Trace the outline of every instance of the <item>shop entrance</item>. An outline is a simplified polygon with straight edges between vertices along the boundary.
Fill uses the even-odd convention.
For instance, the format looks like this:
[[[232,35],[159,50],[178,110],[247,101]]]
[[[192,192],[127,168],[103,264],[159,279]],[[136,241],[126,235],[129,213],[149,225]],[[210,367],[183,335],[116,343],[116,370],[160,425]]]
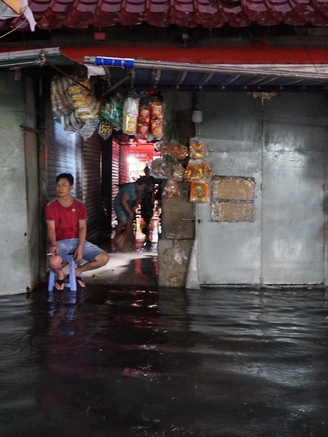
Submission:
[[[114,207],[114,200],[122,185],[128,183],[135,182],[138,178],[148,176],[147,170],[150,171],[152,162],[162,155],[156,149],[154,143],[141,141],[136,138],[118,133],[113,135],[112,146],[111,176],[112,194],[111,210],[112,250],[116,249],[113,240],[115,236],[115,229],[118,223]],[[134,223],[134,232],[136,243],[136,250],[157,251],[158,236],[161,231],[161,203],[158,194],[159,184],[155,183],[153,187],[146,189],[151,190],[153,200],[152,217],[149,226],[149,237],[150,243],[146,245],[146,241],[145,222],[143,218],[143,211],[144,205],[142,204],[137,207]]]

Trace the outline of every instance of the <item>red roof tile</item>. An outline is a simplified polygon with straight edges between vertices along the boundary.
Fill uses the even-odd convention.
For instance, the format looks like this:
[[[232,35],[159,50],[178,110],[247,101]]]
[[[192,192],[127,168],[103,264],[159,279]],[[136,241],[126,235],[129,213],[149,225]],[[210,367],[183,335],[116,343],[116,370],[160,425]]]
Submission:
[[[206,28],[215,28],[228,24],[234,27],[244,27],[255,23],[266,26],[273,26],[283,23],[296,26],[308,24],[323,27],[328,25],[328,0],[322,0],[29,0],[29,5],[34,15],[38,27],[42,29],[57,29],[63,26],[76,29],[86,28],[90,26],[105,28],[119,24],[128,26],[146,23],[153,26],[164,27],[171,25],[190,27],[202,26]],[[27,22],[23,23],[24,19],[20,17],[15,19],[0,20],[0,31],[19,26],[19,30],[30,30]]]

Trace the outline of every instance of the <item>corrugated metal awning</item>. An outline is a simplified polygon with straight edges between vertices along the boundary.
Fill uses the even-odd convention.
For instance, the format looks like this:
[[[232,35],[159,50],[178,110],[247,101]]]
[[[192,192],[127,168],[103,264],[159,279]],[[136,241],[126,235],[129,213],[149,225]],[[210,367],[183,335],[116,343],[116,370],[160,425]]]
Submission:
[[[289,90],[328,88],[328,64],[223,64],[215,63],[202,64],[194,62],[179,62],[125,58],[84,56],[84,64],[91,66],[96,66],[101,69],[95,74],[106,74],[109,85],[109,90],[114,89],[128,90],[132,89],[139,90],[162,90],[169,89],[192,90],[246,90],[255,90],[268,91],[280,89]],[[60,66],[81,65],[70,57],[63,54],[58,47],[38,49],[13,51],[0,53],[0,68],[27,67]]]
[[[173,62],[149,61],[138,59],[116,58],[85,56],[85,64],[98,66],[105,69],[111,88],[130,89],[174,89],[187,90],[195,89],[214,90],[226,89],[231,90],[272,90],[283,89],[290,90],[314,88],[328,88],[328,65],[269,65],[207,64]]]

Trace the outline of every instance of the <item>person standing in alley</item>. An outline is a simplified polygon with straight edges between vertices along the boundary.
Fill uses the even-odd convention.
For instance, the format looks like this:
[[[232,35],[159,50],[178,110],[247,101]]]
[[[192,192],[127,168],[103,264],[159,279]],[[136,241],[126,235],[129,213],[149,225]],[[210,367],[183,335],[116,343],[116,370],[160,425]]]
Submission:
[[[120,186],[120,189],[114,200],[114,208],[118,222],[115,232],[114,244],[123,248],[126,241],[127,246],[132,246],[133,228],[133,224],[136,208],[140,202],[142,195],[147,183],[146,177],[141,177],[134,182],[127,183]]]
[[[141,201],[140,205],[141,209],[141,216],[143,220],[145,225],[142,231],[145,236],[145,240],[143,243],[143,249],[150,250],[152,244],[150,238],[150,223],[153,216],[154,204],[154,189],[156,180],[151,174],[151,170],[147,165],[144,169],[145,176],[147,179],[147,184],[143,192]]]
[[[155,200],[159,203],[161,198],[161,186],[162,180],[154,178],[151,174],[150,168],[147,165],[144,169],[145,176],[147,183],[146,187],[143,192],[141,202],[140,204],[141,208],[141,216],[143,220],[145,225],[142,231],[145,236],[145,240],[142,247],[146,250],[151,250],[152,244],[150,237],[150,225],[152,218],[154,214],[154,210]]]
[[[57,198],[49,202],[46,206],[46,213],[47,231],[50,244],[50,249],[49,266],[58,276],[54,287],[58,290],[64,290],[65,275],[63,269],[63,263],[68,260],[67,255],[74,255],[75,261],[86,260],[86,263],[76,268],[76,278],[77,282],[80,287],[85,287],[81,274],[86,271],[97,269],[105,265],[109,259],[108,253],[86,240],[87,226],[87,217],[85,205],[80,201],[74,198],[71,194],[74,184],[74,177],[69,173],[61,173],[56,178],[56,184]]]

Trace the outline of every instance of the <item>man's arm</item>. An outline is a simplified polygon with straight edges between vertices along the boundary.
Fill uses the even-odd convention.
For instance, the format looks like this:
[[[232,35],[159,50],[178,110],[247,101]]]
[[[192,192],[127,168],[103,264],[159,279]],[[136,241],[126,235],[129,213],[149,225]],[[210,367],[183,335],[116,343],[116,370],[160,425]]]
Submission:
[[[76,250],[74,255],[76,260],[78,261],[82,259],[83,253],[83,246],[86,239],[87,228],[87,224],[86,220],[79,220],[78,224],[79,226],[78,242],[78,246]]]
[[[128,201],[130,197],[129,194],[125,193],[124,193],[121,200],[121,203],[123,207],[129,216],[130,217],[134,217],[134,210],[129,208]]]
[[[57,253],[56,237],[55,226],[55,221],[47,221],[47,231],[49,240],[51,247],[51,254],[54,255]]]

